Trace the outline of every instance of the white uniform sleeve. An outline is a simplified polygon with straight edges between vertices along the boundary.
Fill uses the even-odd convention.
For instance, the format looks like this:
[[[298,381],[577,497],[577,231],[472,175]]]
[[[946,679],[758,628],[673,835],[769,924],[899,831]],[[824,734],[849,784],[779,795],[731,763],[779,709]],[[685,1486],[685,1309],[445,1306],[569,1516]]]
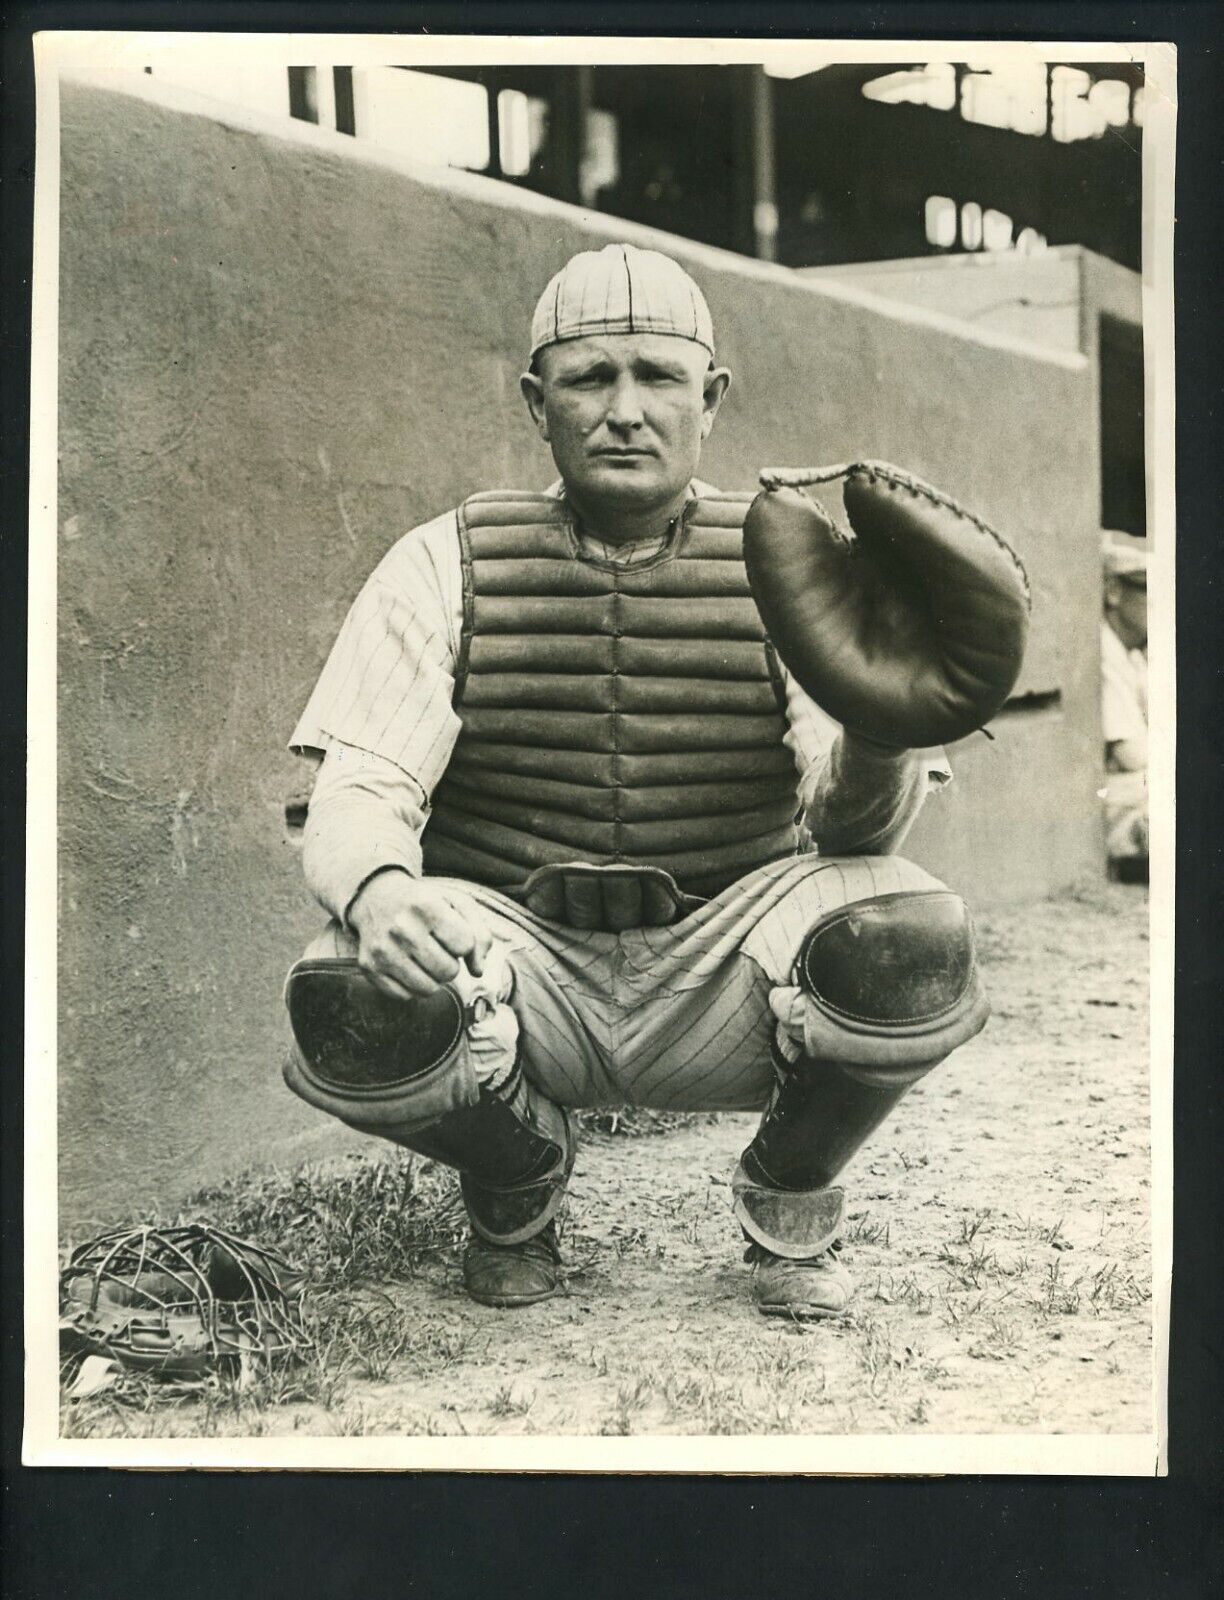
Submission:
[[[950,782],[953,774],[943,749],[911,750],[893,754],[857,739],[840,728],[783,670],[790,729],[787,738],[800,772],[799,795],[808,829],[819,852],[827,855],[886,854],[897,850],[916,818],[929,791]]]
[[[422,870],[420,841],[433,788],[447,765],[461,724],[452,707],[455,665],[462,622],[462,577],[456,516],[452,511],[400,539],[374,571],[351,608],[291,740],[291,748],[308,757],[324,756],[316,774],[303,840],[303,866],[309,886],[327,910],[343,922],[362,885],[378,872],[396,866],[418,877]]]
[[[461,612],[461,573],[456,515],[452,512],[410,533],[390,550],[365,584],[349,612],[290,742],[297,753],[325,752],[334,741],[368,752],[398,766],[428,798],[448,762],[461,724],[451,705]]]
[[[400,868],[415,877],[422,875],[421,836],[428,812],[422,791],[398,765],[353,746],[332,741],[318,770],[303,837],[303,870],[313,894],[335,918],[345,923],[352,903],[369,878],[388,868]]]
[[[1102,725],[1103,739],[1106,745],[1129,740],[1146,741],[1148,729],[1146,709],[1146,686],[1133,658],[1110,626],[1104,623],[1101,632],[1102,703]]]

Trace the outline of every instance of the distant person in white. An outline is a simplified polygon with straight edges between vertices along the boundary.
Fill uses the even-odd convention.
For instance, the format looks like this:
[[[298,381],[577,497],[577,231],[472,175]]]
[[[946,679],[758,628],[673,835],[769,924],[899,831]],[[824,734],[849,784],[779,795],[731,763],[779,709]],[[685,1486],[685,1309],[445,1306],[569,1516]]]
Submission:
[[[1104,795],[1108,857],[1113,864],[1127,863],[1127,874],[1145,871],[1148,857],[1149,819],[1148,806],[1147,541],[1125,533],[1108,531],[1103,538],[1104,606],[1101,628],[1102,720],[1106,773]]]

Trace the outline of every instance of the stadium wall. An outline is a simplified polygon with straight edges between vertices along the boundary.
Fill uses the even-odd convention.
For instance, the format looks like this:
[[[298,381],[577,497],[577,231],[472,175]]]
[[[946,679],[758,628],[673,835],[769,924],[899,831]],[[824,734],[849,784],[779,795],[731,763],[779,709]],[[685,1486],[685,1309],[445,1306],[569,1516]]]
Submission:
[[[1086,364],[990,331],[974,337],[945,317],[585,213],[485,179],[419,168],[328,130],[259,118],[139,80],[116,87],[85,81],[61,84],[59,371],[59,1040],[61,1223],[70,1228],[135,1212],[249,1164],[334,1148],[349,1137],[287,1094],[278,1076],[287,1033],[280,994],[284,971],[321,921],[302,884],[291,813],[310,783],[284,745],[348,604],[379,557],[402,532],[479,488],[544,486],[553,472],[516,392],[531,307],[543,283],[574,250],[623,236],[673,252],[705,287],[734,384],[702,469],[724,488],[751,486],[758,468],[879,456],[926,475],[1012,536],[1034,579],[1034,638],[1015,710],[951,753],[957,781],[926,809],[907,850],[981,906],[1045,895],[1100,869],[1096,523]]]

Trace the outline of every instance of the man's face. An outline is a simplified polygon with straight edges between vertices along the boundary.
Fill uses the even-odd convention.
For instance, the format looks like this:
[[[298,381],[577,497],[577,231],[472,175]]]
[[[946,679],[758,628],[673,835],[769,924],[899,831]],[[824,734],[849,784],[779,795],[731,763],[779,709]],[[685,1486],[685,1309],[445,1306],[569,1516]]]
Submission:
[[[689,340],[669,335],[628,334],[591,336],[546,347],[537,358],[538,372],[523,375],[522,390],[540,433],[548,441],[561,478],[579,505],[590,510],[646,510],[672,502],[689,484],[729,379],[726,369],[711,369],[706,349]]]

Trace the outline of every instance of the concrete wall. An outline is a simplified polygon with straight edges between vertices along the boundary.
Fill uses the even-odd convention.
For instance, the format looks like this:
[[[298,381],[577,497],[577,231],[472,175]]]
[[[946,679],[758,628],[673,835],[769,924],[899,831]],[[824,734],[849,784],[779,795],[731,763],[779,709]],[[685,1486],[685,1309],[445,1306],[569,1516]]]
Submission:
[[[1073,352],[1081,348],[1081,274],[1078,247],[1027,255],[987,252],[924,257],[802,270],[802,276],[857,284],[888,299],[950,315],[972,324],[976,328],[996,331]]]
[[[1085,359],[1089,411],[1097,423],[1087,444],[1091,459],[1088,463],[1098,485],[1098,522],[1134,533],[1145,532],[1148,489],[1145,458],[1142,279],[1138,273],[1080,246],[1062,246],[1033,255],[981,252],[805,269],[802,276],[862,288],[902,305],[951,316],[976,333],[986,329],[1066,352],[1079,352]]]
[[[1138,273],[1079,246],[1061,246],[1033,255],[986,252],[802,269],[803,278],[853,284],[900,303],[942,313],[968,323],[976,329],[994,331],[1058,349],[1081,352],[1095,363],[1101,314],[1137,325],[1142,322],[1142,285]]]
[[[349,602],[378,556],[407,528],[479,487],[543,485],[552,468],[516,399],[529,311],[544,281],[575,248],[635,231],[477,179],[418,174],[332,133],[252,123],[154,89],[127,93],[68,83],[62,87],[60,608],[61,1132],[63,1219],[68,1224],[165,1199],[251,1160],[284,1158],[339,1135],[280,1087],[282,974],[317,924],[283,820],[285,798],[303,779],[283,745]],[[959,782],[923,819],[912,851],[980,903],[1042,893],[1096,867],[1095,555],[1086,560],[1096,485],[1083,468],[1093,426],[1081,363],[958,332],[949,322],[669,240],[705,286],[735,384],[703,469],[725,487],[751,486],[758,467],[879,455],[927,475],[1010,532],[1031,567],[1037,604],[1025,690],[1062,692],[1057,710],[1000,718],[997,744],[977,737],[955,754]]]

